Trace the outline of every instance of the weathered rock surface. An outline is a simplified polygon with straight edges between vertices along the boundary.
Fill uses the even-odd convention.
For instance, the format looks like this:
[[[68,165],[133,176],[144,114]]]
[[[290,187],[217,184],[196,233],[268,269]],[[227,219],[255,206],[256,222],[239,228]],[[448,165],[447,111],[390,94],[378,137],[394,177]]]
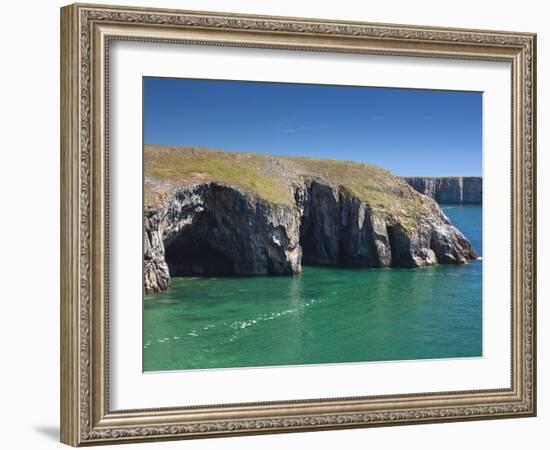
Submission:
[[[143,267],[144,273],[144,288],[146,293],[160,292],[169,288],[170,284],[170,275],[168,267],[165,260],[165,252],[160,227],[163,215],[163,210],[145,210],[144,219],[144,263]]]
[[[293,274],[300,271],[301,249],[299,242],[299,232],[300,218],[297,210],[286,205],[271,205],[260,198],[247,195],[232,187],[211,183],[206,183],[177,190],[163,214],[163,220],[160,227],[165,250],[165,258],[172,276],[193,275],[212,275],[231,274],[244,275]]]
[[[463,177],[463,203],[472,204],[482,204],[482,199],[483,181],[482,177]]]
[[[420,195],[410,188],[404,190],[402,195],[411,196],[422,210],[414,222],[379,207],[375,208],[340,185],[335,185],[315,177],[303,177],[292,185],[295,201],[290,204],[273,203],[236,187],[213,182],[200,183],[175,189],[164,205],[146,209],[144,229],[144,251],[145,265],[144,288],[146,293],[158,292],[169,288],[170,276],[231,274],[236,275],[290,275],[300,273],[303,264],[336,265],[371,267],[418,267],[442,263],[464,264],[477,256],[467,239],[451,223],[432,198]]]
[[[441,204],[482,204],[482,177],[403,177],[406,182],[419,192],[432,198]]]
[[[481,204],[483,197],[483,179],[480,177],[403,177],[403,179],[419,192],[432,198],[440,204]]]

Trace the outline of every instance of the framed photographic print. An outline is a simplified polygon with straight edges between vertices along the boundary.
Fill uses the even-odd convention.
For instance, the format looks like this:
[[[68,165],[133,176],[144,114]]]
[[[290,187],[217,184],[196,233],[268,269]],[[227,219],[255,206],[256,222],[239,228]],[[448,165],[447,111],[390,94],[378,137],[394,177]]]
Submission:
[[[97,444],[529,416],[536,414],[535,289],[535,137],[536,35],[528,33],[457,29],[75,4],[61,9],[62,316],[61,343],[61,440],[73,446]]]

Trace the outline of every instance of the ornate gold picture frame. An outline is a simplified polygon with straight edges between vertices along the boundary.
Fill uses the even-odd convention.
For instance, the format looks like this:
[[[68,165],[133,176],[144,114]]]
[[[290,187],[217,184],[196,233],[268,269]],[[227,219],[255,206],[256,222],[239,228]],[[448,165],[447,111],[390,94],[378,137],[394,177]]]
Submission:
[[[130,442],[408,424],[534,416],[536,412],[536,185],[535,131],[536,35],[528,33],[439,28],[308,19],[74,4],[61,9],[61,388],[61,441],[72,446]],[[512,161],[511,186],[511,353],[510,357],[511,385],[507,388],[444,392],[411,393],[381,396],[365,396],[359,391],[355,397],[275,401],[198,406],[185,405],[134,410],[114,410],[110,407],[109,372],[109,153],[109,50],[112,43],[119,40],[177,44],[323,52],[479,61],[503,61],[511,64],[511,149]]]

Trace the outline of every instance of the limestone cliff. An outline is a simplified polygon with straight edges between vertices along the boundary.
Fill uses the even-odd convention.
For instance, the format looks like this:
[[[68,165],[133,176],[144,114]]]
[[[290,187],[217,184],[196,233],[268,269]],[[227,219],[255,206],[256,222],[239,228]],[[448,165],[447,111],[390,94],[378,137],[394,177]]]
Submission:
[[[482,204],[482,177],[403,177],[405,181],[411,185],[415,190],[432,198],[441,204]]]
[[[453,226],[434,200],[411,189],[406,182],[388,172],[370,165],[348,162],[277,157],[182,148],[145,147],[144,288],[146,293],[158,292],[169,288],[170,276],[201,275],[290,275],[300,273],[303,264],[338,265],[372,267],[418,267],[440,263],[465,263],[476,257],[475,251],[460,231]]]

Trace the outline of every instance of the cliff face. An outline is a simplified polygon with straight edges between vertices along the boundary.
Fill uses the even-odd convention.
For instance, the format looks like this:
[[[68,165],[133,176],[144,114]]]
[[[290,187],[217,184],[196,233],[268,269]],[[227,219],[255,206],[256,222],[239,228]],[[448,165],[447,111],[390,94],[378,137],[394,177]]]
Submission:
[[[146,293],[159,292],[169,288],[171,276],[262,275],[293,275],[302,271],[302,264],[413,268],[441,263],[465,263],[476,257],[475,251],[460,231],[453,226],[434,200],[418,193],[403,180],[373,166],[348,162],[275,157],[199,150],[146,148],[144,236],[144,289]]]
[[[160,292],[169,288],[170,284],[170,275],[168,267],[165,260],[165,252],[161,232],[161,223],[163,219],[163,210],[146,210],[144,216],[144,225],[143,229],[144,233],[144,263],[143,267],[144,273],[144,288],[146,293]]]
[[[482,204],[482,193],[483,181],[482,177],[463,177],[463,203],[474,204]]]
[[[170,276],[197,275],[264,275],[268,274],[287,275],[300,273],[303,264],[340,265],[371,267],[418,267],[440,263],[464,263],[476,257],[474,250],[464,236],[455,228],[432,200],[423,197],[429,214],[416,224],[403,224],[398,217],[373,211],[369,205],[340,188],[324,184],[314,180],[305,180],[303,184],[294,188],[295,202],[292,206],[271,204],[232,187],[211,183],[189,186],[176,190],[166,207],[148,210],[145,215],[145,293],[159,292],[169,288]]]
[[[419,192],[432,198],[441,204],[482,204],[482,177],[403,177],[406,182]]]
[[[160,225],[160,230],[165,250],[165,257],[171,276],[194,275],[218,275],[229,274],[244,275],[293,274],[300,271],[301,249],[299,242],[299,232],[300,218],[297,210],[286,205],[271,205],[260,198],[250,197],[234,188],[213,183],[208,183],[188,187],[177,190],[163,213],[164,219]]]

